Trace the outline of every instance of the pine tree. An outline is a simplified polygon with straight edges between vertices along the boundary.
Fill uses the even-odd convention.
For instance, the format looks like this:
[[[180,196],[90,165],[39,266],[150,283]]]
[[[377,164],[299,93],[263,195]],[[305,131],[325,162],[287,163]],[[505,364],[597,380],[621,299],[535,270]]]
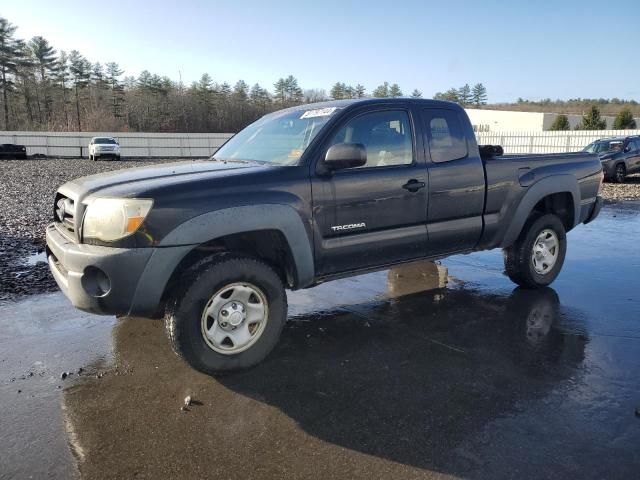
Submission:
[[[356,98],[355,95],[356,95],[355,88],[351,86],[345,85],[344,88],[344,98],[350,99],[355,98]]]
[[[340,82],[336,82],[332,87],[330,91],[330,94],[331,98],[336,99],[336,100],[346,98],[345,95],[346,86],[345,84]]]
[[[397,83],[393,83],[389,88],[389,97],[402,97],[403,93]]]
[[[80,104],[80,90],[86,87],[89,81],[91,72],[91,63],[76,50],[70,51],[69,60],[69,69],[73,82],[75,94],[76,112],[77,117],[76,118],[78,131],[82,131]]]
[[[120,118],[123,116],[122,111],[122,106],[124,102],[124,89],[119,80],[119,77],[124,73],[120,68],[118,64],[114,62],[108,62],[106,66],[105,80],[111,91],[111,107],[112,113],[115,118]]]
[[[44,119],[41,114],[40,122],[44,124],[48,124],[52,105],[49,76],[55,73],[57,60],[55,49],[41,36],[34,36],[28,44],[30,55],[32,57],[35,68],[37,68],[39,75],[40,87],[42,91],[44,103]],[[38,98],[38,107],[40,111],[40,102]],[[38,97],[38,89],[36,89],[36,94]]]
[[[280,78],[275,82],[274,87],[274,97],[276,102],[280,104],[284,104],[286,100],[287,90],[287,86],[285,78]]]
[[[634,129],[638,127],[631,111],[628,107],[625,107],[617,114],[614,120],[613,127],[614,130]]]
[[[303,93],[301,88],[299,87],[297,79],[290,74],[285,80],[285,87],[286,97],[289,102],[294,104],[298,104],[302,102],[303,98]]]
[[[64,130],[69,129],[70,122],[69,121],[68,105],[69,103],[67,95],[68,91],[68,85],[70,80],[68,56],[65,51],[61,51],[57,61],[54,73],[54,81],[58,83],[62,94],[62,105],[65,123],[64,124]]]
[[[478,83],[473,86],[471,93],[471,99],[474,105],[479,106],[486,105],[487,101],[487,91],[482,83]]]
[[[23,42],[15,38],[14,35],[17,28],[4,18],[0,17],[0,80],[2,84],[3,103],[4,111],[4,124],[5,130],[10,130],[9,113],[9,92],[13,90],[15,83],[13,78],[17,73],[18,68],[24,56]]]
[[[461,105],[465,106],[471,103],[472,95],[471,90],[471,86],[470,88],[469,84],[464,84],[458,91],[458,100]]]
[[[362,98],[366,96],[366,90],[364,86],[360,84],[357,84],[355,88],[355,98]]]
[[[566,131],[570,130],[570,124],[567,115],[561,114],[556,116],[556,117],[548,130],[555,131]]]
[[[438,100],[442,100],[460,103],[459,95],[459,91],[454,88],[452,88],[443,93],[442,92],[438,92],[434,95],[434,99]]]
[[[388,82],[384,82],[383,85],[378,86],[377,88],[373,90],[372,95],[375,97],[381,98],[385,98],[390,96],[390,91]]]
[[[271,98],[269,92],[256,83],[252,87],[249,95],[251,103],[257,108],[259,112],[264,112],[267,108],[267,107],[271,102]]]
[[[592,105],[586,115],[584,115],[580,123],[576,126],[576,130],[606,130],[606,120],[601,118],[600,111],[596,105]]]
[[[422,98],[422,92],[415,88],[411,94],[411,98]]]

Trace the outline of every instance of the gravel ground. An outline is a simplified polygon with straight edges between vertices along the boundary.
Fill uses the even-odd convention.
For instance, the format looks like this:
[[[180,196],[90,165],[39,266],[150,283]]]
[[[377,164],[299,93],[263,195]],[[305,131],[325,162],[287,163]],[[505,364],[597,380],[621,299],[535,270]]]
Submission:
[[[0,232],[0,301],[24,295],[57,290],[56,285],[49,273],[43,256],[37,256],[44,251],[44,234],[46,225],[50,222],[52,211],[52,203],[56,189],[68,180],[82,176],[119,169],[176,161],[175,159],[155,159],[151,161],[136,160],[117,162],[91,162],[87,160],[67,159],[50,159],[42,160],[13,161],[9,160],[0,161],[0,203],[0,224],[3,228]],[[618,201],[630,199],[640,199],[640,175],[629,176],[626,184],[604,184],[604,198],[610,201]]]
[[[15,298],[22,295],[40,293],[57,290],[57,286],[49,273],[44,257],[37,254],[44,252],[44,239],[45,227],[51,220],[55,190],[62,184],[77,177],[126,168],[176,161],[176,160],[155,159],[151,161],[132,160],[117,162],[91,162],[85,159],[50,159],[46,160],[0,160],[0,224],[3,228],[0,232],[0,301]]]
[[[605,199],[610,202],[625,200],[631,200],[640,199],[640,175],[638,174],[628,176],[624,184],[606,183],[604,184],[603,195]]]

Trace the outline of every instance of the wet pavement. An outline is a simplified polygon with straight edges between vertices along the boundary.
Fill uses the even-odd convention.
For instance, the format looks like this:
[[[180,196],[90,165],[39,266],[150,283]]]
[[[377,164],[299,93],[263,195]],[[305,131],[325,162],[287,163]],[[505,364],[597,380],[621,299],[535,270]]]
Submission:
[[[160,322],[134,318],[97,317],[74,311],[58,293],[0,306],[0,478],[67,478],[77,472],[85,478],[555,478],[637,478],[640,467],[640,419],[634,415],[640,404],[640,302],[637,283],[640,269],[640,202],[605,206],[598,221],[570,232],[566,263],[553,288],[534,292],[515,288],[503,274],[500,251],[453,257],[441,266],[426,262],[335,282],[290,295],[290,321],[277,348],[260,366],[243,373],[214,379],[191,370],[171,353]],[[196,401],[185,413],[180,409],[187,394]],[[62,371],[75,372],[68,380],[59,379]]]

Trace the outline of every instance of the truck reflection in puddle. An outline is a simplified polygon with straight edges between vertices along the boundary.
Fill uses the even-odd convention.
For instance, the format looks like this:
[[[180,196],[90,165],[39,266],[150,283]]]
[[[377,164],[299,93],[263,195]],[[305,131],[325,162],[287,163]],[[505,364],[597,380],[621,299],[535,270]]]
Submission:
[[[82,457],[80,472],[90,477],[109,470],[111,477],[129,477],[133,471],[144,471],[146,476],[198,475],[206,471],[224,478],[255,478],[257,464],[267,477],[283,475],[282,465],[304,477],[365,477],[374,463],[391,478],[416,467],[457,475],[465,470],[452,453],[463,440],[481,434],[483,427],[496,418],[516,413],[527,416],[527,407],[580,375],[587,337],[567,333],[562,329],[567,312],[561,317],[558,296],[552,289],[533,291],[517,289],[508,296],[481,293],[462,287],[445,288],[448,274],[443,266],[424,262],[352,279],[338,281],[291,295],[293,315],[279,345],[263,363],[248,371],[216,379],[195,372],[172,355],[159,322],[130,318],[123,319],[114,330],[114,346],[119,370],[129,373],[88,380],[65,391],[66,416]],[[186,394],[204,403],[186,414],[179,411]],[[237,452],[240,445],[251,449],[251,462]]]

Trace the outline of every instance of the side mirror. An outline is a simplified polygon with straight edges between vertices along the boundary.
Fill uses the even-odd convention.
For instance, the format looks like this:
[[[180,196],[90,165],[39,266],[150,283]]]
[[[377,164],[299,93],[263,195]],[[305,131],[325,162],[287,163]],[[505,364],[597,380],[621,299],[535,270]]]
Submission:
[[[353,168],[359,167],[365,165],[367,161],[366,149],[364,145],[359,143],[341,143],[332,146],[328,149],[324,161],[324,165],[330,170],[335,170]]]

